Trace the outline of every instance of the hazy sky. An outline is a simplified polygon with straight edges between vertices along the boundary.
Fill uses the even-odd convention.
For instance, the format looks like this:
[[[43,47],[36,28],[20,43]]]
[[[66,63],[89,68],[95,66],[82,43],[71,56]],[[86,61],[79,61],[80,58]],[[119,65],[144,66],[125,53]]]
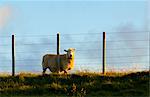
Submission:
[[[11,62],[5,62],[2,60],[11,60],[11,34],[16,34],[16,44],[18,43],[17,51],[23,53],[16,53],[18,61],[15,64],[21,67],[17,67],[18,71],[27,70],[26,66],[22,68],[21,66],[23,65],[29,64],[36,64],[37,69],[32,69],[36,71],[41,71],[41,59],[43,54],[50,52],[48,49],[56,49],[56,40],[55,36],[57,32],[60,32],[62,36],[61,39],[61,53],[63,53],[62,50],[71,47],[77,48],[76,61],[76,70],[81,70],[86,69],[93,70],[97,70],[102,67],[100,66],[101,62],[101,51],[97,50],[102,48],[101,42],[102,32],[105,31],[108,33],[107,40],[111,41],[118,40],[141,40],[139,41],[125,41],[118,43],[113,42],[107,43],[108,49],[115,48],[113,49],[122,48],[130,48],[132,49],[122,49],[119,51],[110,51],[109,49],[107,53],[109,65],[107,66],[111,68],[118,67],[123,67],[117,64],[126,64],[125,67],[129,67],[134,68],[139,66],[139,68],[148,68],[149,62],[149,35],[148,31],[150,31],[149,21],[150,13],[150,9],[148,0],[76,0],[78,1],[72,0],[35,0],[31,1],[27,0],[21,0],[23,1],[15,0],[0,0],[0,40],[1,42],[0,53],[5,53],[0,55],[0,66],[0,71],[5,71],[10,72],[11,68],[10,66]],[[129,56],[124,59],[110,59],[108,58],[116,55],[121,56]],[[24,61],[19,61],[26,59],[36,59],[37,63]],[[39,46],[35,47],[34,43],[41,43]],[[51,45],[41,45],[45,43],[53,44]],[[143,55],[140,59],[137,55]],[[91,51],[86,49],[97,49]],[[66,45],[65,42],[69,42],[69,45]],[[52,53],[56,52],[56,50],[53,50]],[[142,49],[134,49],[132,48],[140,48]],[[86,44],[82,42],[90,43],[85,45]],[[118,61],[122,62],[116,64]],[[140,66],[142,62],[144,65]],[[83,61],[79,58],[82,57]],[[41,38],[40,35],[44,35]],[[98,40],[101,43],[97,43]],[[137,57],[132,58],[136,55]],[[33,53],[35,51],[38,53]],[[28,53],[30,55],[25,55]],[[5,64],[5,67],[2,65]],[[46,35],[50,35],[49,37]],[[5,63],[1,63],[2,61]],[[85,33],[86,35],[82,34]],[[31,37],[25,37],[30,36]]]
[[[4,0],[2,3],[2,0],[0,4],[1,10],[1,14],[5,14],[0,16],[3,18],[4,17],[10,20],[6,20],[1,23],[7,22],[8,24],[5,23],[5,26],[1,24],[1,31],[4,33],[8,31],[8,30],[17,34],[25,33],[40,34],[51,32],[55,33],[59,31],[62,33],[68,33],[72,32],[74,33],[87,32],[91,30],[106,31],[115,31],[117,27],[118,27],[130,24],[135,26],[138,30],[146,30],[147,14],[148,13],[147,9],[147,4],[146,0],[125,0],[121,1],[117,0],[107,0],[105,1],[101,0],[89,1],[91,0],[85,1],[61,1],[43,0],[45,1],[40,0],[36,1],[37,0],[30,1],[26,0],[20,1],[10,1]]]

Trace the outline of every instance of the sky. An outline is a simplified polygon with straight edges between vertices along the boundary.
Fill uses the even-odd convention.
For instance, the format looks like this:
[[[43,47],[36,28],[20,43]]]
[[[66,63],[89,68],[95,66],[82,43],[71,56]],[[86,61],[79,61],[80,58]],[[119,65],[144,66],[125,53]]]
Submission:
[[[107,62],[107,66],[108,70],[134,70],[132,69],[140,70],[144,68],[149,69],[149,47],[150,15],[150,2],[147,0],[89,0],[70,0],[32,0],[34,1],[24,0],[21,1],[17,0],[1,0],[0,3],[0,68],[0,72],[11,72],[11,35],[14,34],[15,35],[16,49],[16,72],[26,71],[33,72],[42,72],[41,64],[42,56],[47,53],[56,53],[56,36],[57,32],[60,32],[60,52],[64,54],[63,50],[72,47],[76,49],[75,65],[74,71],[95,71],[93,72],[101,71],[102,58],[102,32],[106,31],[107,42],[106,43],[107,51],[106,49]]]

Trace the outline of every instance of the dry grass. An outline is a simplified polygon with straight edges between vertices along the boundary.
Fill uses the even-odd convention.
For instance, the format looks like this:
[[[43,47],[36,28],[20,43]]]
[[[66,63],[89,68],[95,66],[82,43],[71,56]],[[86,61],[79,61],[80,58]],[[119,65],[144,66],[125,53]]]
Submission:
[[[44,76],[40,74],[28,73],[24,73],[26,72],[19,73],[14,77],[7,75],[3,76],[2,74],[0,77],[0,96],[51,96],[55,96],[53,97],[60,96],[75,96],[79,97],[90,96],[88,97],[95,96],[120,96],[124,97],[129,96],[149,96],[149,79],[150,79],[149,75],[150,71],[142,71],[144,72],[120,73],[112,72],[108,72],[104,75],[100,73],[90,72],[77,72],[73,74],[66,74],[68,75],[60,74],[62,75],[56,74],[48,74]]]

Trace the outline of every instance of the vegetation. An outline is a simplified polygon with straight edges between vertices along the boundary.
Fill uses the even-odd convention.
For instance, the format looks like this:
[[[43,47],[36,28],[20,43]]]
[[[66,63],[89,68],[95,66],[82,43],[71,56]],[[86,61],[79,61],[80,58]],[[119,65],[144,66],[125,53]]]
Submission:
[[[62,96],[66,97],[67,96],[75,97],[73,96],[82,97],[86,96],[90,97],[97,96],[99,97],[104,96],[110,97],[115,96],[127,97],[125,96],[135,96],[148,97],[149,95],[149,79],[150,81],[149,71],[145,71],[147,72],[141,72],[119,75],[121,74],[117,75],[115,73],[109,74],[104,75],[96,73],[80,73],[64,75],[53,74],[42,76],[43,75],[29,74],[22,73],[14,77],[10,76],[0,76],[0,97],[5,96],[21,96],[19,97],[26,96],[50,96],[55,97]]]

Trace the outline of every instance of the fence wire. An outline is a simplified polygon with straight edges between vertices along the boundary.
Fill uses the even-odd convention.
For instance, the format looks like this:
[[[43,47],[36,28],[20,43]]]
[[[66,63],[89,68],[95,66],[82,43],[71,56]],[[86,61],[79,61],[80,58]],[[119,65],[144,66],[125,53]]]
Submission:
[[[134,33],[134,32],[127,33],[115,32],[117,33],[112,32],[108,32],[107,34],[106,32],[106,72],[113,71],[121,72],[124,71],[130,71],[136,70],[134,71],[145,70],[149,70],[149,44],[150,40],[149,36],[149,32],[140,33],[138,32]],[[84,34],[86,33],[83,33],[79,34],[60,34],[60,53],[64,55],[64,49],[72,48],[76,48],[75,55],[75,67],[73,71],[86,71],[101,72],[102,70],[102,37],[102,33],[92,33]],[[31,72],[42,72],[42,67],[41,65],[42,61],[42,57],[46,54],[56,54],[57,50],[57,42],[56,35],[31,35],[17,36],[16,34],[15,39],[15,46],[16,72],[28,71]],[[2,38],[3,43],[2,41],[0,44],[0,72],[11,72],[11,56],[11,36],[6,36]]]

